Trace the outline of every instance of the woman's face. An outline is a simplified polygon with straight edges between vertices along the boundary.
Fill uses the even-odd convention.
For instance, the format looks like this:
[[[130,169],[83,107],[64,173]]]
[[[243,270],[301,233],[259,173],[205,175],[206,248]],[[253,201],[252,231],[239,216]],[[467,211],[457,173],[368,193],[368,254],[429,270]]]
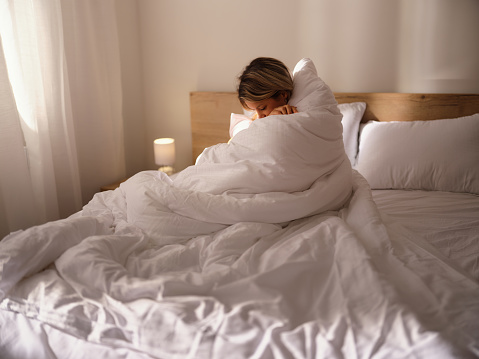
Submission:
[[[257,102],[245,101],[246,106],[251,110],[256,111],[258,118],[266,117],[276,108],[287,104],[287,96],[285,93],[281,93],[280,95],[275,98],[271,98]]]

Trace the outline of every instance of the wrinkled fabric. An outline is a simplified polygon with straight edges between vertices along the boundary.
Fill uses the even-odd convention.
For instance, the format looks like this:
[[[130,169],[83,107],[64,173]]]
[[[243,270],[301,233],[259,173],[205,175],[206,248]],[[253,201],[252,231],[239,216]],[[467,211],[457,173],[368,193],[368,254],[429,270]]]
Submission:
[[[124,348],[156,358],[255,358],[425,357],[466,358],[478,353],[478,286],[433,258],[401,247],[401,251],[413,264],[420,260],[424,265],[410,267],[394,255],[395,248],[376,208],[366,181],[354,172],[352,196],[340,211],[330,211],[280,224],[253,222],[238,222],[208,234],[199,235],[189,240],[165,245],[153,240],[128,220],[127,185],[115,191],[99,193],[85,209],[83,216],[55,222],[12,235],[0,242],[2,271],[0,286],[4,292],[0,308],[47,324],[103,348]],[[162,180],[172,183],[169,178],[150,172],[140,175],[143,185],[137,184],[136,189],[152,196],[155,183]],[[63,348],[52,348],[61,358]]]

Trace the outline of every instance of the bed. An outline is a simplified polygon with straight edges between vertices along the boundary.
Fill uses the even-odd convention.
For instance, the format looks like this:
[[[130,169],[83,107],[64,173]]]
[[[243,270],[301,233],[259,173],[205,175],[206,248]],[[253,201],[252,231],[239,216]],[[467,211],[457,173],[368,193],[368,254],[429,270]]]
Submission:
[[[313,62],[303,58],[294,69],[295,90],[290,102],[298,106],[299,114],[269,117],[252,122],[239,106],[234,93],[194,92],[190,94],[193,147],[196,164],[170,177],[158,171],[142,171],[112,191],[98,193],[82,211],[69,218],[14,233],[0,241],[0,358],[439,358],[473,358],[479,356],[479,117],[479,94],[433,94],[335,93],[318,77]]]

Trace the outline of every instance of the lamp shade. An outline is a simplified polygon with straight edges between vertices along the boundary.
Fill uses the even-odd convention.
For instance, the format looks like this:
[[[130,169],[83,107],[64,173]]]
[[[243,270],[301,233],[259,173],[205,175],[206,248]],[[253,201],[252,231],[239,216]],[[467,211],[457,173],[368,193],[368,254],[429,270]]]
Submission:
[[[172,138],[160,138],[155,140],[154,141],[154,145],[155,163],[160,166],[172,166],[175,161],[175,140]]]

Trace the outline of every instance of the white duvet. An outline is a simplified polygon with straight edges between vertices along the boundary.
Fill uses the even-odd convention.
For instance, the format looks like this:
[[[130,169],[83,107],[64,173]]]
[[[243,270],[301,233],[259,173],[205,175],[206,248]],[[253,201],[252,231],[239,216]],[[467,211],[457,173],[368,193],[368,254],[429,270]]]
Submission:
[[[246,130],[236,135],[230,144],[222,144],[206,149],[197,164],[170,178],[156,171],[138,173],[114,191],[98,193],[79,215],[10,235],[0,242],[0,357],[65,358],[237,358],[448,358],[473,357],[479,353],[479,286],[426,252],[418,251],[399,235],[391,235],[381,220],[366,181],[351,168],[342,145],[340,115],[327,88],[325,94],[318,106],[298,106],[300,113],[257,120]],[[32,349],[27,345],[19,345],[18,339],[38,344]],[[38,334],[25,333],[24,327]]]

